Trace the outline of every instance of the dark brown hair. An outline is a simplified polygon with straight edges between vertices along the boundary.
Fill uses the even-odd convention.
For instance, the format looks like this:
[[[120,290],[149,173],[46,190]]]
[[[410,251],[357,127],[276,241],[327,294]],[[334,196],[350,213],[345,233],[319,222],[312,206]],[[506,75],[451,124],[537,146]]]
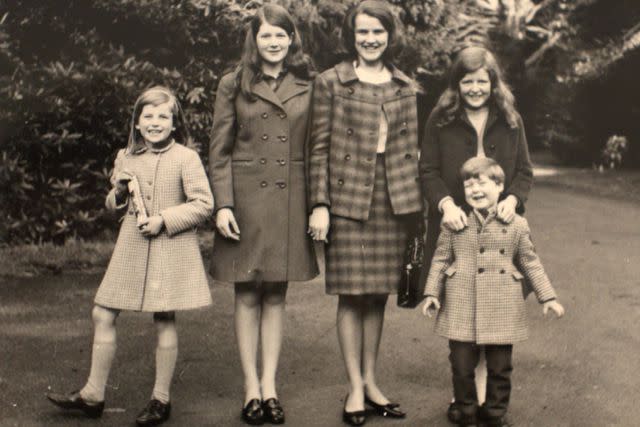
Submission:
[[[378,19],[387,32],[389,37],[387,46],[382,56],[383,62],[388,65],[392,65],[396,56],[402,48],[402,43],[397,20],[387,3],[379,0],[365,0],[352,8],[345,17],[341,32],[342,49],[345,56],[352,60],[356,60],[358,56],[355,46],[355,20],[357,15],[364,14],[372,17]]]
[[[460,174],[463,181],[473,178],[477,178],[481,175],[485,175],[497,184],[504,184],[505,180],[505,174],[502,168],[494,159],[486,157],[472,157],[463,164],[460,170]]]
[[[480,69],[485,69],[489,76],[491,84],[491,95],[489,101],[493,103],[504,117],[511,128],[517,128],[519,124],[519,116],[515,107],[515,99],[504,79],[502,71],[495,57],[488,49],[478,46],[471,46],[463,49],[458,53],[448,73],[448,86],[440,97],[434,109],[439,116],[438,125],[443,126],[453,121],[455,117],[463,108],[459,87],[459,83],[467,74],[472,73]]]

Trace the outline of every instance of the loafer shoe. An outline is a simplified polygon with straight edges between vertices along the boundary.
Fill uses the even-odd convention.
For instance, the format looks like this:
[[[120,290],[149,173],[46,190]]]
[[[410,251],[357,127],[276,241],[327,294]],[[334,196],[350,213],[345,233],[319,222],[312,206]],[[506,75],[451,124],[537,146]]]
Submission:
[[[370,399],[368,396],[365,396],[365,403],[374,409],[377,414],[384,417],[395,418],[406,418],[406,413],[399,408],[401,406],[397,403],[388,403],[384,405],[379,404]]]
[[[462,420],[463,416],[462,412],[458,406],[455,402],[452,402],[449,406],[447,410],[447,417],[450,422],[454,424],[457,424]]]
[[[262,405],[264,421],[273,424],[283,424],[285,421],[285,417],[284,410],[280,403],[278,399],[274,398],[270,398],[263,402]]]
[[[345,423],[354,426],[360,426],[365,424],[366,420],[366,411],[362,410],[349,412],[346,409],[346,404],[348,395],[344,398],[345,403],[345,407],[343,410],[342,418]]]
[[[163,403],[156,399],[152,399],[140,413],[136,419],[136,424],[139,426],[153,426],[162,424],[169,419],[171,411],[171,403]]]
[[[261,403],[259,399],[251,399],[245,406],[242,411],[242,418],[244,422],[250,425],[262,425],[264,422],[264,412]]]
[[[100,402],[88,402],[81,397],[79,391],[74,391],[68,394],[52,393],[46,394],[47,399],[60,408],[67,410],[81,410],[88,418],[100,418],[104,409],[104,401]]]

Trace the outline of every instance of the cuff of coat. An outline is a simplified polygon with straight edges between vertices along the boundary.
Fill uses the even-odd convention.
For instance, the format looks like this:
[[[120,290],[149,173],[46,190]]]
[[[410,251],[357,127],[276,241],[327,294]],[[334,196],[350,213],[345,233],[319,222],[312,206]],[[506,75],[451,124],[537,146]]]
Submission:
[[[115,190],[111,190],[107,196],[105,204],[108,209],[115,210],[122,210],[126,208],[128,204],[128,195],[126,194],[118,196]]]
[[[189,223],[185,223],[181,219],[180,215],[172,213],[171,209],[165,209],[158,214],[163,218],[164,225],[164,229],[166,229],[167,235],[172,236],[177,234],[191,227]]]
[[[540,302],[541,304],[545,304],[545,303],[553,301],[557,299],[556,297],[552,297]]]

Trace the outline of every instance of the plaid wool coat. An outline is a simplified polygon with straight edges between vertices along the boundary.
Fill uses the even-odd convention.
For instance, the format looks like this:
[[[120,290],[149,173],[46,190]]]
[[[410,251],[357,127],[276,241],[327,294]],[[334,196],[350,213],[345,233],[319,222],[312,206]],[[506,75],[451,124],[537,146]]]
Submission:
[[[373,192],[380,112],[383,108],[388,122],[385,158],[385,167],[388,191],[394,214],[409,214],[422,210],[422,202],[418,179],[418,159],[416,91],[410,79],[397,69],[392,68],[392,81],[396,88],[392,97],[381,97],[382,89],[370,84],[359,82],[351,61],[345,61],[319,75],[315,81],[312,106],[313,112],[310,132],[309,189],[310,208],[320,205],[328,206],[332,214],[363,221],[368,218]]]
[[[111,190],[106,199],[106,208],[124,213],[117,241],[110,262],[95,299],[95,304],[116,309],[157,312],[190,309],[210,305],[211,297],[195,230],[196,226],[210,218],[213,208],[213,199],[205,171],[199,156],[195,151],[180,144],[173,143],[161,151],[145,150],[136,154],[127,154],[121,149],[117,155],[111,180],[115,188],[115,177],[119,171],[125,169],[135,174],[139,181],[143,200],[149,216],[162,215],[166,227],[156,237],[148,238],[143,236],[138,229],[133,208],[129,202],[120,206],[116,204],[115,189]]]
[[[555,292],[536,253],[530,237],[530,230],[526,219],[518,215],[511,224],[504,224],[493,215],[481,220],[474,211],[468,215],[468,226],[461,231],[453,232],[446,228],[442,228],[426,284],[425,295],[437,296],[441,302],[441,308],[437,316],[435,328],[436,333],[452,340],[482,344],[510,344],[524,340],[528,337],[522,282],[526,276],[539,302],[545,302],[556,298]],[[514,263],[521,266],[520,272]]]

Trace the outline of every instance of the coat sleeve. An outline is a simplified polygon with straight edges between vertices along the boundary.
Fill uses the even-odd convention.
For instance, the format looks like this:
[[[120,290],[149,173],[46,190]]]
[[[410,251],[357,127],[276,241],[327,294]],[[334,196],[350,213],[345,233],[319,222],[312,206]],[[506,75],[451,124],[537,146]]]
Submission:
[[[454,260],[453,245],[453,232],[445,227],[441,227],[441,231],[437,242],[437,246],[431,262],[431,265],[424,292],[424,296],[433,296],[440,299],[444,284],[445,278],[445,271],[450,267]]]
[[[316,205],[323,205],[330,206],[329,191],[329,159],[330,143],[333,111],[332,113],[333,97],[331,91],[326,81],[322,75],[318,75],[314,83],[312,103],[312,115],[309,145],[309,209],[313,209]]]
[[[120,212],[126,209],[128,205],[128,195],[124,197],[116,197],[116,177],[119,172],[123,169],[123,165],[125,157],[124,149],[118,150],[118,152],[114,161],[114,167],[111,175],[110,180],[112,187],[107,196],[105,201],[105,205],[108,210],[113,211]]]
[[[517,264],[520,268],[523,274],[530,284],[539,302],[545,302],[556,298],[556,294],[537,254],[531,239],[529,226],[527,220],[522,217],[517,217],[518,225],[519,229],[517,246],[515,256],[517,260]]]
[[[438,135],[439,130],[436,124],[436,113],[433,111],[426,122],[421,143],[421,149],[419,163],[419,174],[423,192],[426,196],[429,206],[435,208],[443,198],[451,195],[450,192],[441,176],[441,169],[444,165],[441,164],[440,143]]]
[[[519,202],[518,209],[518,213],[524,213],[524,205],[526,202],[533,183],[533,170],[529,154],[528,144],[522,119],[519,116],[518,121],[517,149],[515,174],[510,186],[506,189],[505,194],[512,194],[518,198]]]
[[[159,214],[163,217],[168,236],[171,236],[195,227],[209,218],[213,211],[213,199],[205,171],[199,156],[195,151],[188,149],[186,158],[182,164],[181,173],[182,185],[185,198],[185,202],[162,210]]]
[[[216,201],[217,209],[224,207],[234,208],[234,200],[232,170],[232,154],[236,137],[236,114],[234,98],[234,74],[227,74],[221,80],[217,89],[209,151],[209,174],[214,197]]]

